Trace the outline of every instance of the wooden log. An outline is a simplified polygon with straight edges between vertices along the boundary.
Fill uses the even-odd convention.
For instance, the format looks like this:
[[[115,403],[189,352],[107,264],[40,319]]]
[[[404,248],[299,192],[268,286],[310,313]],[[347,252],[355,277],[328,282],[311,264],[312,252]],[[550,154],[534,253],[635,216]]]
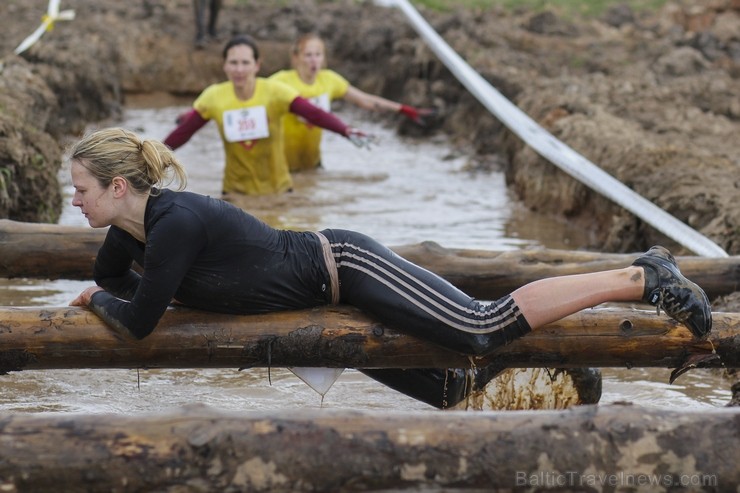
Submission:
[[[124,492],[159,491],[289,492],[338,491],[733,491],[740,482],[740,470],[733,452],[740,440],[740,408],[728,408],[674,411],[623,405],[585,406],[562,411],[384,413],[335,410],[316,410],[225,413],[202,407],[189,407],[167,415],[0,415],[0,477],[6,491]]]
[[[411,261],[440,275],[470,295],[483,299],[496,299],[529,282],[548,277],[620,268],[630,265],[635,258],[635,254],[606,254],[593,252],[535,249],[500,252],[444,248],[433,242],[425,242],[420,244],[396,247],[392,249]],[[106,231],[82,227],[22,223],[0,219],[0,277],[90,279],[93,262]],[[724,258],[677,257],[677,260],[684,274],[699,284],[711,298],[740,290],[740,256]]]
[[[296,366],[367,368],[466,368],[474,364],[480,366],[494,362],[502,368],[633,367],[679,367],[692,357],[710,356],[715,349],[718,360],[705,362],[706,366],[737,368],[740,361],[740,314],[714,313],[714,328],[708,340],[695,340],[686,328],[665,316],[642,310],[608,309],[587,310],[541,328],[484,358],[470,358],[383,326],[353,307],[337,306],[253,316],[238,316],[209,313],[180,307],[168,309],[155,332],[142,341],[129,340],[111,331],[90,311],[77,307],[0,308],[0,372],[28,369],[121,368],[226,368]]]
[[[496,299],[528,283],[545,278],[624,268],[630,265],[639,254],[613,254],[594,252],[545,249],[528,249],[502,252],[445,248],[433,242],[425,242],[415,245],[393,247],[394,251],[409,260],[443,277],[468,294],[483,299]],[[721,258],[708,258],[689,256],[677,256],[676,260],[683,274],[701,286],[711,299],[740,290],[740,256]]]
[[[12,278],[19,277],[57,279],[92,279],[92,267],[99,248],[103,241],[107,230],[102,230],[85,227],[62,226],[53,224],[38,224],[19,222],[3,219],[0,223],[0,277]]]

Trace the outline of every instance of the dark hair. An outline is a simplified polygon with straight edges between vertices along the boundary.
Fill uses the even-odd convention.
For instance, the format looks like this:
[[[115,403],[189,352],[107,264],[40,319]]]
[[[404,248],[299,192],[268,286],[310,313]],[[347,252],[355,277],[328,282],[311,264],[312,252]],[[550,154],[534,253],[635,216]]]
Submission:
[[[247,35],[238,35],[233,37],[228,41],[224,47],[222,54],[224,61],[227,57],[228,51],[233,47],[239,45],[244,45],[248,46],[252,49],[255,61],[259,60],[259,51],[256,43],[253,38]]]

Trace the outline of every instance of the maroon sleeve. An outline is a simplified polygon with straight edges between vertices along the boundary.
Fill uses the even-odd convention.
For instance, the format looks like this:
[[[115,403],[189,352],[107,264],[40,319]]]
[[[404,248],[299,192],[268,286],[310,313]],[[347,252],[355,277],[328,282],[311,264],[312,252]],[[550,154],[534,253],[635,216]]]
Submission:
[[[306,119],[309,123],[331,131],[346,137],[349,126],[343,122],[336,116],[323,110],[312,104],[304,98],[300,97],[296,97],[292,102],[290,106],[290,111]]]
[[[167,136],[163,142],[173,150],[183,145],[201,128],[209,121],[204,119],[203,119],[194,108],[185,114],[178,117],[178,126]]]

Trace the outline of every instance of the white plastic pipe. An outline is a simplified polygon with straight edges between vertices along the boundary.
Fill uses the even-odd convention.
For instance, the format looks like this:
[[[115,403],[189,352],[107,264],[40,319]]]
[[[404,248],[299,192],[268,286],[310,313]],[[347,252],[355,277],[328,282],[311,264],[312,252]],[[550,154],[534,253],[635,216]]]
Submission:
[[[628,210],[667,236],[699,255],[706,257],[728,257],[727,253],[717,244],[640,195],[607,173],[548,132],[519,108],[508,100],[465,62],[433,29],[407,0],[383,0],[378,3],[399,8],[406,16],[412,26],[438,57],[468,90],[497,118],[539,154],[582,183]]]
[[[18,55],[25,51],[39,40],[45,32],[52,30],[55,22],[62,20],[73,20],[76,13],[72,10],[59,11],[60,0],[49,0],[47,12],[42,18],[42,23],[33,33],[23,40],[19,46],[13,52]]]

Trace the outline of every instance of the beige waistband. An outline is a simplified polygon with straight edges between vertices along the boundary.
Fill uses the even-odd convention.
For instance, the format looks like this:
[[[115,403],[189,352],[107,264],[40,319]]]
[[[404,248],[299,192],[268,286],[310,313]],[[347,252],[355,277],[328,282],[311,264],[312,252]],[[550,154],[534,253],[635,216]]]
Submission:
[[[331,299],[331,304],[335,305],[339,303],[340,297],[338,272],[335,260],[331,250],[330,244],[327,238],[322,234],[318,232],[315,232],[319,239],[321,244],[325,263],[330,277]]]

